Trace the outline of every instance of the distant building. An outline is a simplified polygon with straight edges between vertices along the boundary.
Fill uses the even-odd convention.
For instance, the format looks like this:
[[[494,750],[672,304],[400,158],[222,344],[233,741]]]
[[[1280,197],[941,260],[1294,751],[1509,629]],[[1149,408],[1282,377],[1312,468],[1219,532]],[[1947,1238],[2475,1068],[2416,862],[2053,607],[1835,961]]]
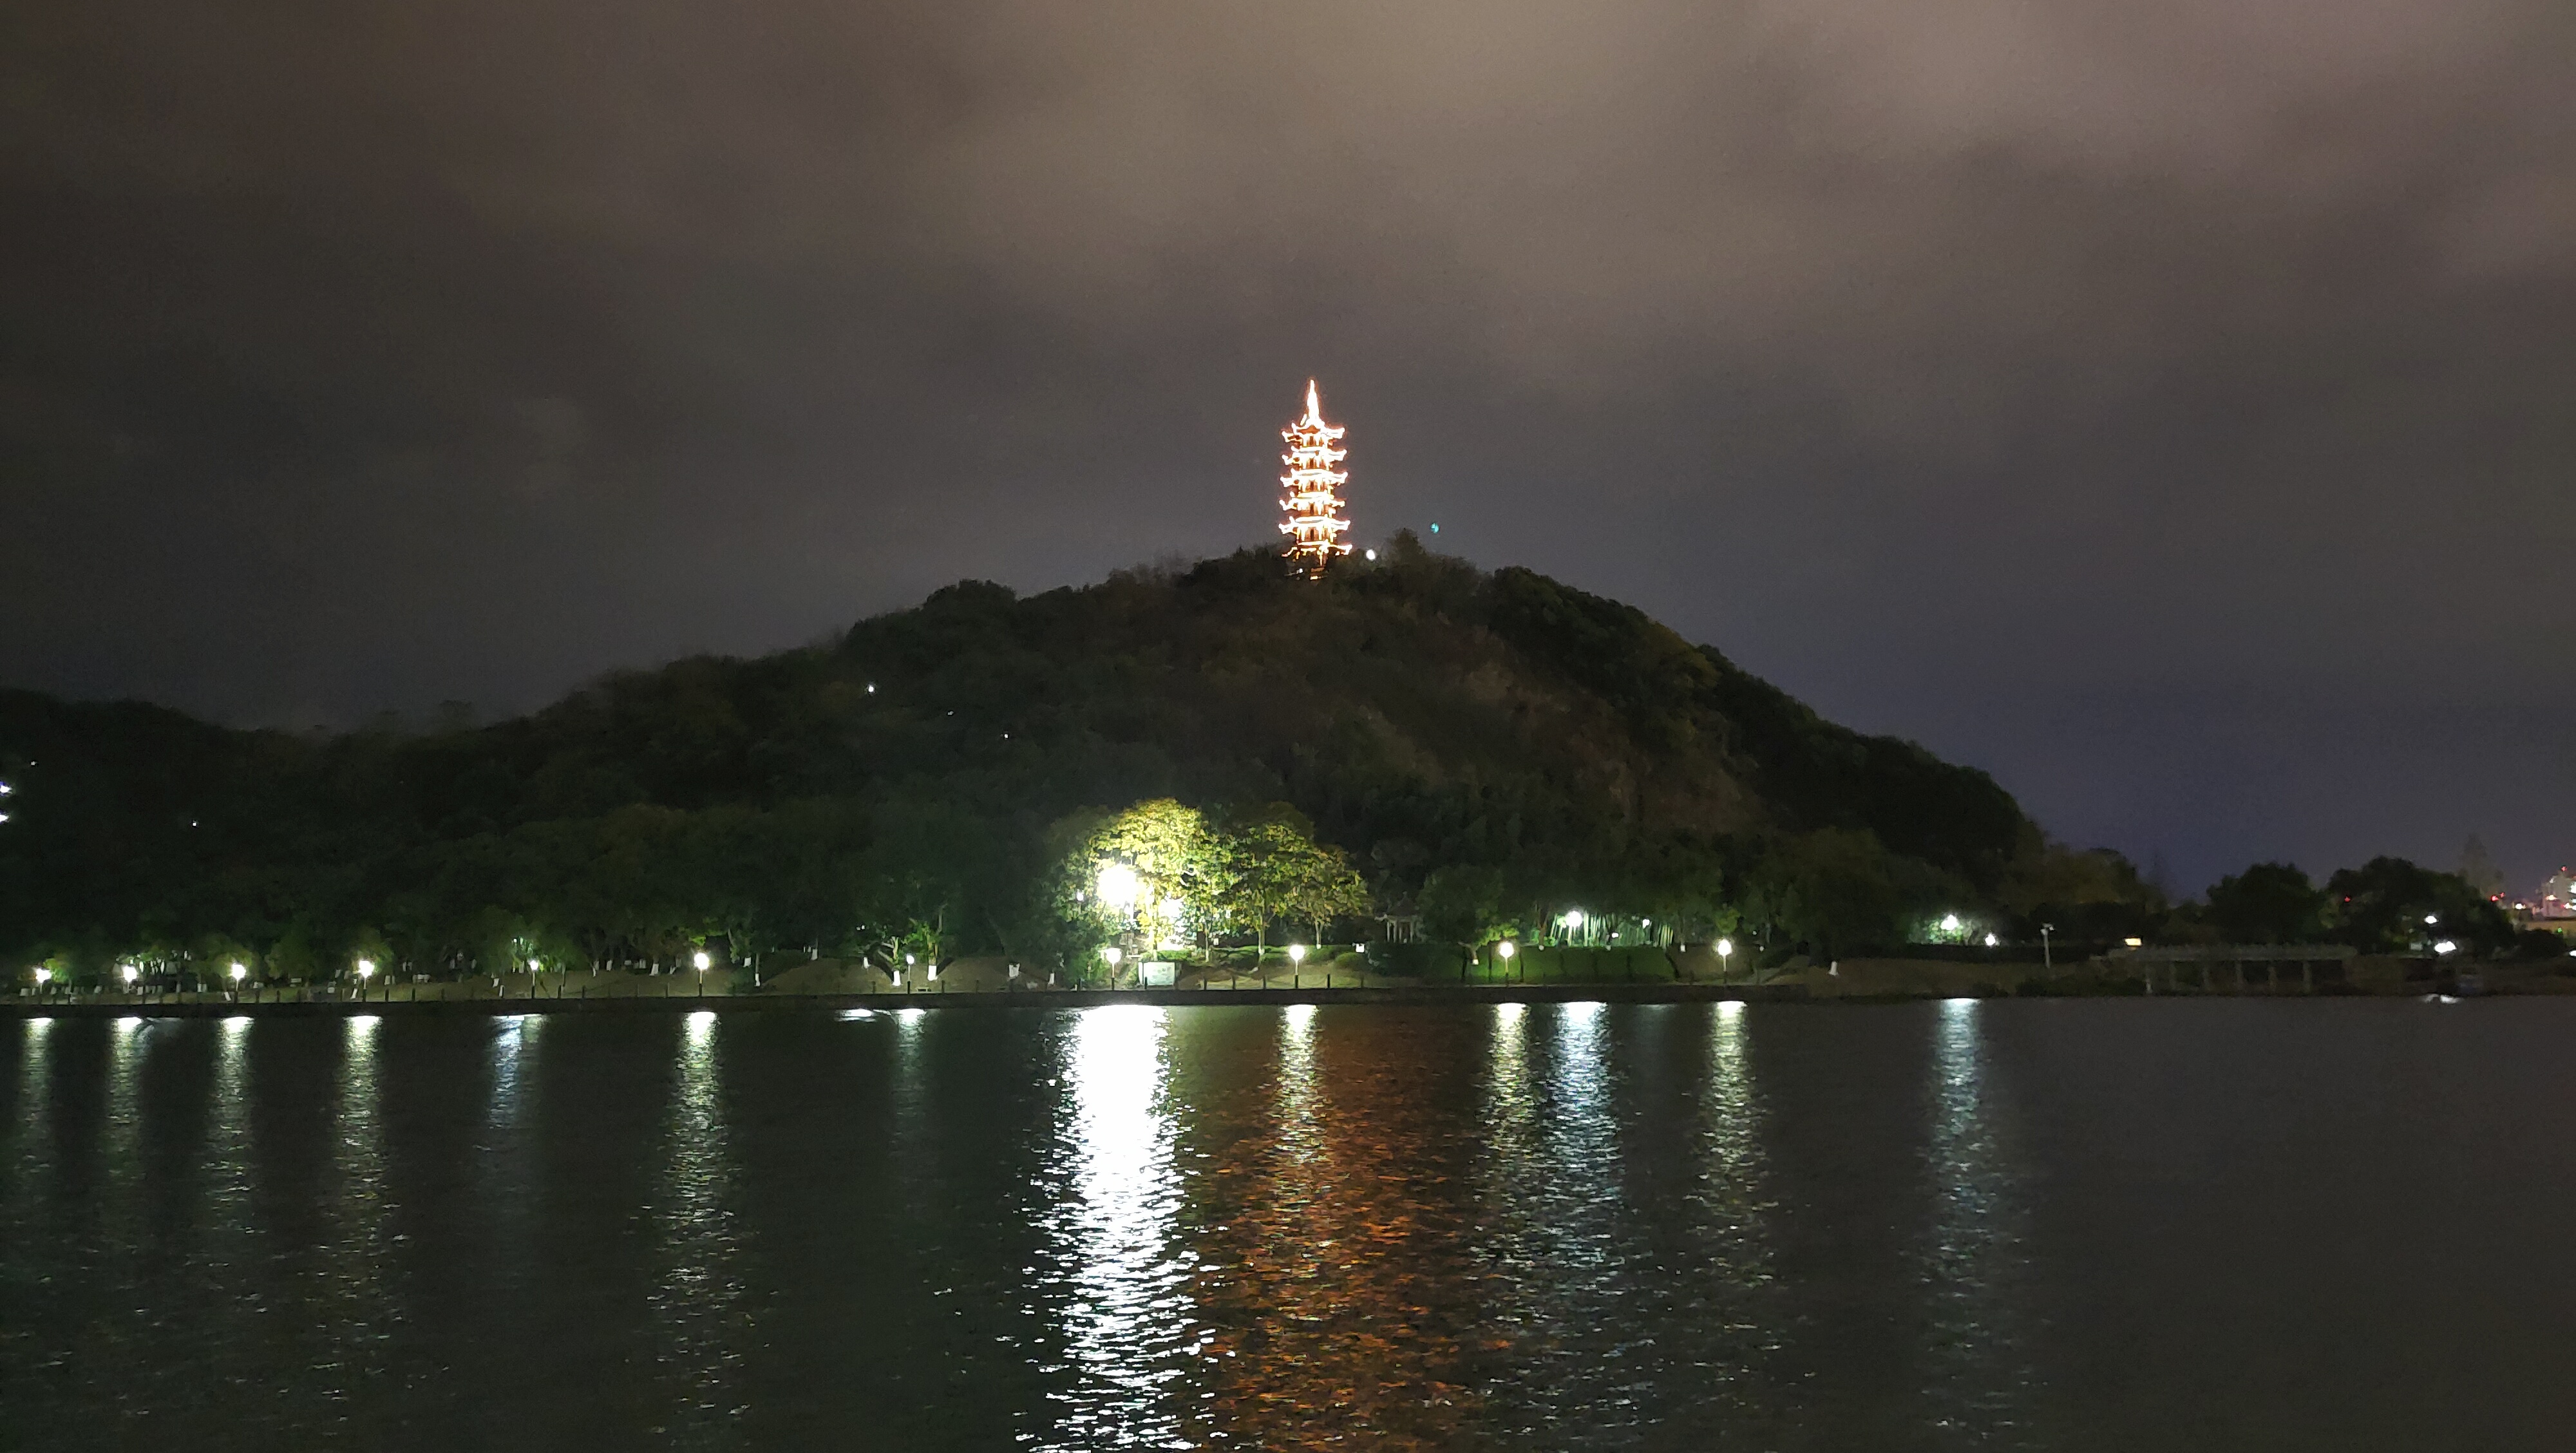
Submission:
[[[2509,905],[2516,920],[2525,926],[2558,933],[2565,937],[2576,938],[2576,869],[2563,867],[2530,896],[2514,900]]]

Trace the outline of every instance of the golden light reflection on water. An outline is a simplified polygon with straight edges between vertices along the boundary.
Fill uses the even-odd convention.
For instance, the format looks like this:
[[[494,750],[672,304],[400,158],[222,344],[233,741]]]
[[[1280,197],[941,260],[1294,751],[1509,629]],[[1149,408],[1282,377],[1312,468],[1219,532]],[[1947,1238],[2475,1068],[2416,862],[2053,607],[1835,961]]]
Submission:
[[[1297,1005],[1282,1015],[1268,1113],[1188,1187],[1206,1251],[1192,1293],[1207,1322],[1202,1405],[1188,1429],[1193,1447],[1220,1439],[1264,1448],[1365,1447],[1399,1449],[1446,1446],[1468,1422],[1472,1327],[1460,1313],[1473,1303],[1449,1140],[1440,1134],[1443,1065],[1436,1057],[1386,1053],[1386,1040],[1344,1052],[1329,1025],[1369,1026],[1357,1032],[1402,1033],[1395,1020],[1332,1019]]]

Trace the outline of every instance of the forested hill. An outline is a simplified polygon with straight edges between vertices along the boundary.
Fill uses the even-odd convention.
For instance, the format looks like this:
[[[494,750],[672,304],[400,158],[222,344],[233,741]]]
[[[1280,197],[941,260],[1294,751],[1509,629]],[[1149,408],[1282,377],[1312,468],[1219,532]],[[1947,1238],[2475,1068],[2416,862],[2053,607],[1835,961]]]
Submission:
[[[1487,574],[1401,538],[1381,563],[1348,562],[1320,583],[1290,578],[1261,550],[1029,597],[973,581],[857,625],[836,643],[746,660],[702,658],[602,680],[533,715],[475,729],[314,737],[222,730],[158,708],[0,693],[0,768],[13,788],[0,829],[0,951],[17,956],[199,955],[211,944],[327,964],[362,940],[424,964],[462,963],[507,940],[543,939],[557,956],[622,955],[716,934],[741,947],[837,946],[867,925],[936,912],[955,946],[1044,952],[1047,879],[1069,816],[1167,797],[1214,812],[1286,803],[1350,858],[1383,911],[1424,912],[1458,936],[1567,907],[1715,922],[1812,942],[1881,940],[1934,901],[1994,901],[2014,861],[2039,841],[2014,802],[1983,773],[1943,763],[1909,742],[1852,733],[1634,610],[1515,568]]]

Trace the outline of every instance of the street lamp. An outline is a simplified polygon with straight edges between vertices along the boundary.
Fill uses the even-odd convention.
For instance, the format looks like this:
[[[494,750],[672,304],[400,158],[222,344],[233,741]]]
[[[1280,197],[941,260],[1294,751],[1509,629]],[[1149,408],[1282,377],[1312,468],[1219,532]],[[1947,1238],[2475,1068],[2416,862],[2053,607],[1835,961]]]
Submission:
[[[1517,951],[1515,943],[1509,940],[1505,940],[1496,944],[1495,952],[1508,968]]]
[[[1103,959],[1110,969],[1111,986],[1114,990],[1119,965],[1123,956],[1122,951],[1117,945],[1110,945],[1103,950]]]
[[[356,961],[356,972],[361,984],[360,998],[363,1002],[368,983],[376,972],[376,966],[372,960],[362,958]]]
[[[123,982],[130,988],[136,984],[140,976],[140,971],[138,967],[132,964],[122,965],[120,972]]]
[[[1731,938],[1720,937],[1715,947],[1721,962],[1721,983],[1726,980],[1728,972],[1728,962],[1734,950]]]
[[[46,967],[38,967],[33,972],[34,980],[40,995],[52,977],[52,971]]]
[[[236,994],[239,988],[246,979],[248,970],[242,963],[234,962],[229,967],[229,976],[235,987]]]
[[[1095,886],[1097,895],[1104,905],[1121,911],[1132,909],[1141,899],[1144,885],[1134,870],[1125,864],[1112,863],[1103,867],[1097,875]]]
[[[698,996],[704,997],[704,976],[711,963],[710,955],[702,950],[693,953],[692,962],[697,974]]]
[[[1291,943],[1287,951],[1292,963],[1292,989],[1302,987],[1299,974],[1306,951],[1304,945]]]

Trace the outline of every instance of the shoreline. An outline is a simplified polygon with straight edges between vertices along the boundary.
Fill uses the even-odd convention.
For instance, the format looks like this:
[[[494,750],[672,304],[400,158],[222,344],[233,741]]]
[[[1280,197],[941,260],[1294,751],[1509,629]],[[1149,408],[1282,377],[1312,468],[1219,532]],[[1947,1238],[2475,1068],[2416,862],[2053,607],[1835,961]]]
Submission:
[[[314,999],[129,1001],[103,996],[50,1000],[0,999],[0,1017],[31,1019],[405,1017],[477,1017],[863,1011],[883,1013],[940,1008],[1086,1008],[1126,1003],[1170,1007],[1229,1005],[1417,1006],[1437,1004],[1566,1003],[1676,1004],[1721,1003],[1884,1004],[1959,999],[2349,1000],[2422,998],[2447,992],[2452,985],[2418,982],[2399,990],[2350,987],[2138,992],[2094,983],[2049,984],[2035,978],[2007,988],[1990,983],[1907,989],[1878,986],[1819,992],[1808,983],[1558,983],[1431,986],[979,990],[948,992],[829,994],[622,995],[580,998],[482,996],[379,1000]],[[2555,997],[2572,989],[2500,983],[2467,998]]]

